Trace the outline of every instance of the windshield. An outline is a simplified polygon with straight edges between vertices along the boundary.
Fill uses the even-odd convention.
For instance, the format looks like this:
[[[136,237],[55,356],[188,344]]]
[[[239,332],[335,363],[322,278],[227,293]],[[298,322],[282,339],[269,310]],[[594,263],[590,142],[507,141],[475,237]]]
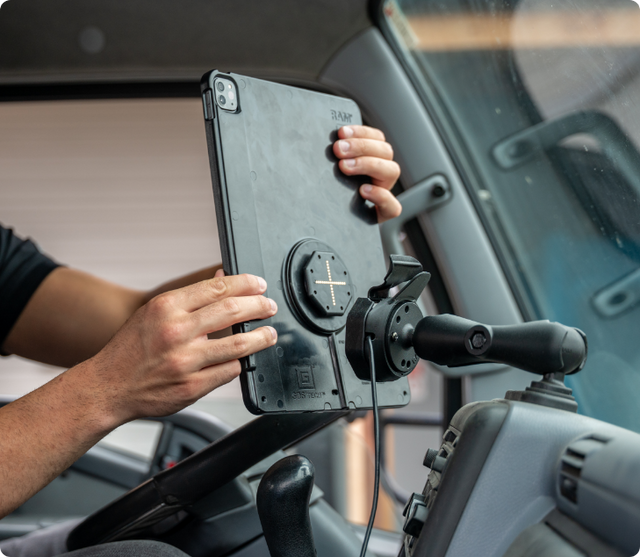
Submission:
[[[410,70],[430,112],[436,120],[490,234],[526,318],[555,320],[585,330],[589,340],[589,360],[583,372],[567,379],[584,413],[640,432],[637,395],[640,391],[640,211],[637,203],[640,184],[640,7],[632,0],[390,0],[383,5],[387,29]]]

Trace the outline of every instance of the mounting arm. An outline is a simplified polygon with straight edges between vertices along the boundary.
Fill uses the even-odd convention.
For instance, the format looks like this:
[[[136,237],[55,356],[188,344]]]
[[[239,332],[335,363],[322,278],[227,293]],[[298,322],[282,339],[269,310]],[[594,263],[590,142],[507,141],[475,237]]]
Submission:
[[[448,314],[424,317],[415,302],[431,278],[416,260],[407,256],[391,255],[389,271],[382,284],[369,290],[368,298],[358,298],[347,319],[346,342],[346,354],[356,374],[363,380],[368,380],[368,354],[365,347],[367,337],[372,339],[378,382],[394,381],[409,374],[416,366],[420,358],[442,365],[453,367],[490,362],[508,365],[545,376],[540,388],[547,390],[546,384],[553,382],[553,389],[565,388],[562,382],[564,375],[579,372],[585,365],[587,353],[587,339],[582,331],[556,323],[540,321],[508,326],[492,326],[480,324],[458,316]],[[398,292],[393,296],[389,296],[395,287]]]
[[[506,364],[527,371],[540,374],[557,373],[572,374],[581,370],[586,362],[587,348],[586,337],[582,331],[549,321],[538,321],[509,326],[492,326],[484,325],[453,315],[445,314],[436,316],[428,316],[419,321],[414,329],[411,341],[418,356],[433,363],[454,367],[474,364],[480,362],[490,362]]]

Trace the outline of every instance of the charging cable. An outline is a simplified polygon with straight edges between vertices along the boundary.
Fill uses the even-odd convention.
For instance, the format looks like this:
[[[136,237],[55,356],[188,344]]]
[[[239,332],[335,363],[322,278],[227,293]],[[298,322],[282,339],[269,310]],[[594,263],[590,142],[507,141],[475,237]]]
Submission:
[[[370,536],[375,518],[378,502],[380,478],[380,438],[379,419],[377,395],[377,388],[374,355],[374,351],[371,337],[367,336],[369,352],[370,376],[371,382],[374,429],[374,485],[372,507],[370,516],[361,550],[360,557],[365,557]]]

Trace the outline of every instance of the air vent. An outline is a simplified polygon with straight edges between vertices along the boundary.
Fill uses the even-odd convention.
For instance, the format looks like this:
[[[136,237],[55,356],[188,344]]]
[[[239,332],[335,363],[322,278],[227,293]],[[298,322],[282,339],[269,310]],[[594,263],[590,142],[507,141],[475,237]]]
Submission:
[[[561,464],[559,478],[559,490],[561,495],[576,505],[578,496],[578,485],[584,463],[587,456],[593,452],[601,449],[608,441],[608,439],[598,436],[593,435],[575,442],[568,446],[561,457]]]

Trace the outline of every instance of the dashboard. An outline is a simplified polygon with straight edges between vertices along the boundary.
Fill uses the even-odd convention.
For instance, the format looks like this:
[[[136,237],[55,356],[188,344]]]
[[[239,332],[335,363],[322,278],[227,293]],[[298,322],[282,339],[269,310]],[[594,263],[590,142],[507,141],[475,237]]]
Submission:
[[[437,451],[427,452],[427,462],[431,467],[423,493],[413,495],[405,510],[405,531],[411,531],[405,537],[403,551],[408,557],[465,556],[519,556],[636,555],[640,546],[640,530],[636,527],[640,520],[640,435],[591,418],[569,412],[518,401],[495,400],[469,404],[458,412],[445,432],[442,444]]]

